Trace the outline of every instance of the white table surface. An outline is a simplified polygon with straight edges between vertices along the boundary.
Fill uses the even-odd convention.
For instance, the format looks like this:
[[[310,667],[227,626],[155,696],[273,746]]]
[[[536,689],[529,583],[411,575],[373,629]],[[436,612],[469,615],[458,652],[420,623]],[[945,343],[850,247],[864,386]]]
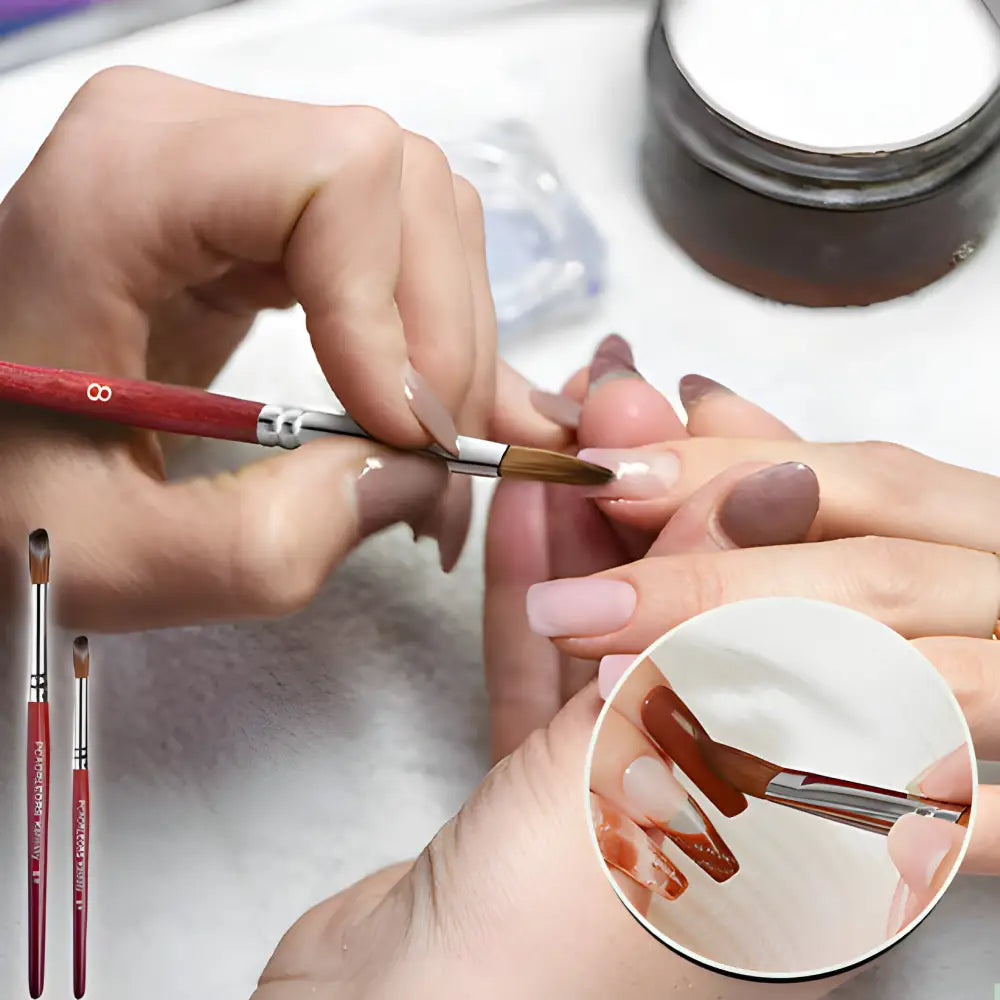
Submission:
[[[102,640],[93,696],[95,831],[90,994],[95,1000],[236,1000],[246,997],[279,935],[309,905],[376,867],[413,854],[458,807],[486,767],[486,704],[480,675],[481,505],[479,529],[455,575],[442,577],[428,542],[415,549],[396,531],[364,547],[339,569],[311,608],[287,620],[248,626],[195,628]],[[986,246],[954,276],[913,297],[869,309],[810,311],[767,303],[728,287],[702,273],[661,235],[636,184],[636,148],[641,124],[644,3],[513,4],[505,15],[453,18],[460,3],[408,3],[406,18],[384,12],[389,3],[266,0],[223,10],[0,78],[0,191],[13,181],[75,88],[95,69],[119,62],[143,63],[218,84],[328,102],[361,101],[383,105],[406,124],[445,139],[456,130],[516,113],[536,126],[611,244],[611,286],[598,316],[570,330],[507,343],[506,355],[539,384],[554,388],[612,327],[632,339],[642,373],[666,388],[688,371],[704,372],[772,408],[806,435],[826,439],[881,438],[900,441],[952,461],[1000,473],[996,436],[1000,240]],[[1000,976],[1000,885],[962,878],[919,932],[841,991],[842,1000],[988,998]],[[0,998],[25,996],[22,797],[23,677],[15,664],[0,672]],[[224,391],[308,400],[323,393],[298,313],[265,316],[218,383]],[[53,909],[47,998],[69,997],[69,934]],[[53,826],[53,906],[70,873],[58,843],[59,805]],[[56,734],[69,718],[69,690],[61,689],[53,709]],[[220,454],[207,448],[188,453],[186,468],[210,467]],[[55,804],[66,799],[61,775],[52,788]]]

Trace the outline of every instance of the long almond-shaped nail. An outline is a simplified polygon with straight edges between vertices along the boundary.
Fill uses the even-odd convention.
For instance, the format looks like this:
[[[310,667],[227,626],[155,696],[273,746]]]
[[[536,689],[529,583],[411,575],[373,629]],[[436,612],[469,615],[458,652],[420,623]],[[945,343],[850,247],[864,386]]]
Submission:
[[[946,868],[954,863],[967,833],[967,829],[945,820],[913,814],[906,814],[895,823],[888,835],[888,848],[890,857],[901,877],[915,896],[927,903],[940,887],[948,873]]]
[[[598,636],[617,631],[628,623],[635,611],[637,596],[635,589],[627,582],[595,577],[556,580],[535,584],[529,588],[526,597],[526,607],[529,626],[536,634],[548,637]]]
[[[578,427],[582,408],[579,403],[565,395],[549,392],[533,387],[529,392],[529,400],[536,411],[547,419],[558,425],[568,429],[574,429]]]
[[[638,884],[668,900],[675,900],[687,887],[687,879],[636,823],[592,792],[591,797],[592,818],[598,846],[608,866],[624,874]]]
[[[710,737],[675,691],[665,686],[657,686],[646,695],[641,709],[640,718],[646,731],[653,741],[708,798],[727,817],[735,816],[747,807],[747,799],[739,790],[716,774],[709,764],[702,747],[712,742]]]
[[[418,523],[413,524],[414,537],[418,539],[424,537],[434,538],[438,544],[442,571],[450,573],[460,558],[470,528],[472,499],[470,476],[452,476],[439,500],[432,507],[426,517]]]
[[[603,700],[607,700],[615,686],[632,664],[636,662],[637,654],[610,654],[603,657],[599,663],[598,676],[598,683],[599,693]]]
[[[791,544],[803,541],[807,536],[819,509],[820,492],[818,480],[812,469],[802,463],[790,462],[759,470],[738,481],[720,505],[716,516],[717,526],[732,545],[742,548]]]
[[[623,773],[622,788],[633,815],[643,817],[656,826],[714,880],[721,883],[733,877],[739,869],[738,861],[703,811],[683,788],[663,761],[652,756],[641,756],[630,763]]]
[[[457,430],[452,417],[447,408],[431,387],[428,381],[407,362],[403,372],[404,393],[409,406],[416,419],[441,447],[454,456],[458,454]]]
[[[641,378],[635,367],[632,350],[627,341],[618,334],[611,334],[603,339],[596,349],[589,370],[589,388],[592,389],[608,381],[624,377]]]
[[[945,801],[971,802],[973,783],[973,761],[968,747],[963,744],[926,768],[915,780],[907,785],[907,791],[933,799]]]
[[[610,499],[635,500],[657,499],[666,495],[676,484],[680,475],[680,461],[675,452],[650,449],[614,449],[588,448],[580,451],[577,458],[611,469],[615,477],[606,484],[587,488],[585,495]]]
[[[682,404],[687,411],[703,398],[713,393],[721,393],[732,394],[732,390],[720,383],[704,376],[696,374],[688,374],[681,378],[679,385],[679,393]]]

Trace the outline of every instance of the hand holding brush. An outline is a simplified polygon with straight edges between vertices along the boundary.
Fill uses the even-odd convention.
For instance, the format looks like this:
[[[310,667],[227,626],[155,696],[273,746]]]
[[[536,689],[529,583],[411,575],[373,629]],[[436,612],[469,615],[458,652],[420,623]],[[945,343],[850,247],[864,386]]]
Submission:
[[[82,88],[0,210],[0,294],[4,302],[0,358],[11,365],[0,450],[8,549],[23,546],[23,532],[42,522],[60,539],[60,614],[65,624],[113,630],[283,614],[304,606],[357,542],[401,521],[437,542],[445,569],[453,567],[462,550],[471,512],[469,477],[448,475],[448,463],[508,473],[543,474],[553,461],[518,448],[563,451],[572,435],[531,404],[546,400],[498,360],[478,197],[429,140],[405,131],[376,109],[319,107],[228,93],[145,69],[107,70]],[[260,311],[295,304],[303,308],[312,354],[275,343],[267,382],[287,383],[286,368],[315,361],[351,417],[352,430],[289,452],[280,446],[329,428],[329,415],[311,411],[312,423],[291,406],[264,412],[264,402],[296,403],[282,392],[254,407],[201,394],[232,355]],[[213,466],[168,482],[160,429],[258,441],[257,428],[269,432],[273,457],[228,474]],[[12,378],[26,368],[89,373],[69,396],[83,407],[48,413],[37,387]],[[476,441],[471,463],[453,453]]]

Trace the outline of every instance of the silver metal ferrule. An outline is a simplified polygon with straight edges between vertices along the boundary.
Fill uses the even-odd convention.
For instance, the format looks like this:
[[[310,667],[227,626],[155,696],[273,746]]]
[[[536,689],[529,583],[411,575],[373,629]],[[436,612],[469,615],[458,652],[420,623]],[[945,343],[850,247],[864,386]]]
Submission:
[[[89,723],[89,679],[85,677],[75,679],[73,768],[84,770],[88,769]]]
[[[32,637],[31,644],[28,701],[34,703],[43,703],[48,701],[47,671],[47,608],[48,584],[31,584],[32,596]]]
[[[799,772],[781,772],[768,783],[765,793],[766,799],[847,825],[885,835],[899,818],[910,813],[938,818],[957,823],[967,810],[966,806],[936,801],[905,793]]]
[[[375,440],[346,413],[333,413],[267,403],[261,410],[257,419],[257,438],[260,445],[293,449],[312,440],[331,435],[348,436]],[[445,460],[451,472],[493,478],[499,476],[500,464],[509,446],[505,444],[481,439],[459,436],[459,456],[453,456],[437,445],[425,449],[426,453]]]

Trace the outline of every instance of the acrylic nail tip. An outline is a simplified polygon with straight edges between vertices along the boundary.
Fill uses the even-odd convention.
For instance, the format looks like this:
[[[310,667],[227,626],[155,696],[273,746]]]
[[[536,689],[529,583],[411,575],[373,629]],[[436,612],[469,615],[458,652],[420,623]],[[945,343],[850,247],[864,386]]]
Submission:
[[[611,334],[603,339],[595,351],[588,374],[588,383],[590,388],[594,388],[606,381],[623,377],[641,377],[635,367],[632,351],[627,341],[618,334]]]
[[[416,419],[441,448],[453,455],[457,455],[459,451],[457,430],[453,419],[447,408],[431,387],[428,381],[408,362],[404,367],[404,394],[411,411]]]
[[[683,406],[687,408],[711,393],[718,392],[732,394],[732,390],[720,383],[705,376],[691,373],[682,377],[679,383],[679,395]]]
[[[687,810],[680,817],[680,823],[675,819],[667,823],[657,823],[658,828],[701,869],[718,883],[726,882],[738,873],[740,869],[738,860],[708,818],[693,801],[689,800]]]

